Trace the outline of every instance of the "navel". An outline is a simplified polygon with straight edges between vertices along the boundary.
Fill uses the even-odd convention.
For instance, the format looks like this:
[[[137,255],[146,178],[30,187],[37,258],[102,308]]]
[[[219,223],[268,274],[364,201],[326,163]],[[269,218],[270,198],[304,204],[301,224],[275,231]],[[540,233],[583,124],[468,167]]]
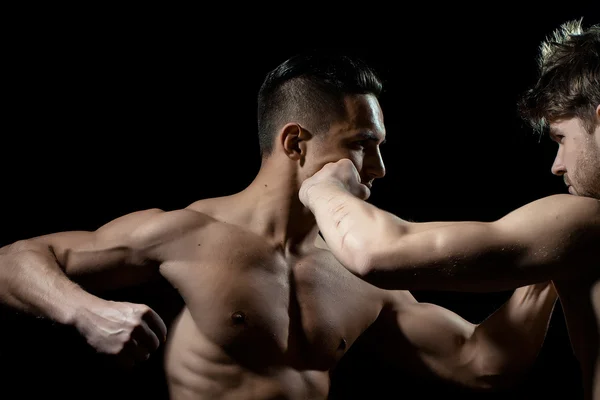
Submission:
[[[345,350],[347,346],[347,342],[345,338],[343,337],[342,337],[339,344],[338,349],[339,350]]]
[[[231,319],[234,325],[240,325],[245,324],[246,320],[246,316],[244,312],[240,311],[237,311],[233,313],[232,312]]]

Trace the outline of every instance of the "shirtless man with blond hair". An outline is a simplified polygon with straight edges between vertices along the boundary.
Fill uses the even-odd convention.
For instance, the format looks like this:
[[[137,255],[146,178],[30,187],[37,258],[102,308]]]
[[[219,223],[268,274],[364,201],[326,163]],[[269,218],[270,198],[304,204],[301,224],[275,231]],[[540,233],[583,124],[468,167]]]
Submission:
[[[379,289],[353,275],[337,261],[319,236],[315,219],[297,196],[301,183],[328,163],[351,158],[363,183],[369,186],[386,173],[379,149],[386,135],[380,103],[381,81],[367,65],[350,57],[311,53],[290,58],[267,75],[258,96],[258,129],[262,155],[262,165],[253,182],[243,190],[229,196],[200,200],[179,211],[145,210],[122,216],[93,231],[62,232],[18,241],[0,249],[0,299],[6,305],[75,327],[98,352],[116,355],[131,364],[145,359],[167,338],[165,367],[171,399],[326,399],[330,388],[330,373],[359,337],[365,334],[372,349],[398,365],[475,390],[486,390],[510,385],[530,368],[543,342],[557,294],[547,282],[518,289],[506,303],[481,324],[473,324],[440,306],[417,302],[409,292]],[[146,305],[111,301],[92,295],[94,290],[142,283],[159,273],[178,290],[186,304],[168,331],[160,316]]]

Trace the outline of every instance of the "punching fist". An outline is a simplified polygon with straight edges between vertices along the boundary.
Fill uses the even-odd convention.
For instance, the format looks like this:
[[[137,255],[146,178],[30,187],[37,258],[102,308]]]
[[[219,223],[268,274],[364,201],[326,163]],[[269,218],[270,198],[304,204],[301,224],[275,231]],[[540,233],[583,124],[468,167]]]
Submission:
[[[79,310],[75,320],[75,327],[85,338],[88,343],[99,353],[116,356],[124,367],[131,367],[139,362],[147,360],[150,356],[166,339],[167,328],[157,313],[146,305],[111,301],[99,300],[93,304],[86,305]]]
[[[360,176],[354,164],[348,159],[342,159],[334,163],[329,163],[324,166],[311,177],[307,179],[302,183],[299,194],[300,199],[303,204],[308,207],[310,198],[315,195],[320,189],[335,188],[340,188],[365,201],[370,195],[370,190],[366,185],[362,184]]]

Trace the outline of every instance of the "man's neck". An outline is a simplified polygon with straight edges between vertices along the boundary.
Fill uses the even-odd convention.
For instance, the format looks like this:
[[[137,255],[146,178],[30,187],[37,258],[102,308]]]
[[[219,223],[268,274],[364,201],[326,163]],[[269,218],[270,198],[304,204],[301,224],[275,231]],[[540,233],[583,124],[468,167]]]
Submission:
[[[312,246],[317,238],[318,230],[314,216],[310,212],[298,199],[298,180],[293,165],[282,163],[277,165],[264,163],[252,183],[245,189],[236,195],[236,202],[243,205],[243,209],[248,210],[246,223],[256,232],[270,240],[273,244],[282,248],[287,253],[301,253],[306,246]]]

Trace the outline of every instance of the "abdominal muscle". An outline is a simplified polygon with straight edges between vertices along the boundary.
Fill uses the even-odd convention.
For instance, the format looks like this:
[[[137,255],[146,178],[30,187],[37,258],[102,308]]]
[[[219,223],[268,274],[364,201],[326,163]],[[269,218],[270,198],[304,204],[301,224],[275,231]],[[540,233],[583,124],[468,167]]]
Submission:
[[[199,331],[187,308],[185,308],[172,326],[170,336],[165,355],[165,367],[171,400],[234,399],[238,400],[253,399],[259,400],[276,399],[326,399],[329,389],[329,375],[327,371],[299,371],[285,365],[274,366],[262,371],[254,371],[239,364],[219,347]]]

